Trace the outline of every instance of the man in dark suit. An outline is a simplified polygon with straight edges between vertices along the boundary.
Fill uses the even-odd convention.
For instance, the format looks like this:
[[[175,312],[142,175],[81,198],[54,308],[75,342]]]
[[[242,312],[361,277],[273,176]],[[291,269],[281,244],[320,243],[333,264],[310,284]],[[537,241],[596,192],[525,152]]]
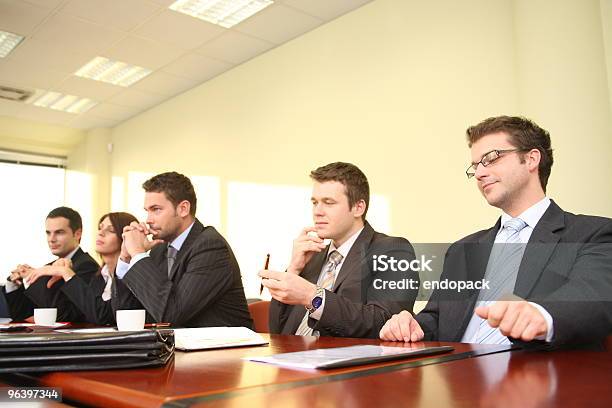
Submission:
[[[314,182],[312,197],[314,227],[305,228],[294,242],[291,262],[286,272],[266,270],[260,271],[264,286],[268,288],[273,298],[270,308],[269,326],[272,333],[345,337],[377,337],[380,326],[393,314],[404,308],[412,308],[418,290],[418,273],[410,271],[406,273],[396,272],[385,273],[376,271],[377,259],[392,259],[408,262],[415,259],[414,251],[410,243],[404,238],[391,237],[374,231],[365,218],[369,203],[369,186],[366,176],[355,166],[348,163],[332,163],[314,170],[310,175]],[[382,282],[396,282],[412,278],[414,289],[395,292],[381,289]],[[329,245],[324,244],[324,238],[331,241]]]
[[[19,265],[11,274],[3,290],[13,320],[23,320],[31,316],[34,308],[58,308],[58,321],[82,321],[83,317],[80,312],[60,291],[63,282],[59,282],[50,287],[48,285],[50,277],[44,277],[29,285],[27,277],[33,268],[26,264]],[[82,231],[82,219],[78,212],[68,207],[58,207],[50,212],[45,221],[45,225],[48,245],[52,253],[60,259],[69,259],[72,263],[74,272],[88,283],[99,268],[98,263],[79,247]]]
[[[453,244],[447,252],[441,278],[456,281],[476,281],[483,278],[491,283],[490,289],[472,291],[461,298],[440,290],[434,291],[424,310],[414,317],[407,310],[393,316],[381,329],[380,336],[382,340],[407,341],[432,340],[503,344],[518,342],[526,345],[548,348],[564,346],[597,346],[612,329],[612,220],[607,218],[572,214],[564,211],[544,194],[553,161],[549,133],[525,118],[503,116],[488,119],[466,130],[473,161],[467,171],[468,178],[475,176],[480,190],[489,204],[503,210],[502,215],[493,228],[475,233]]]
[[[142,184],[145,191],[145,208],[148,214],[146,223],[133,223],[124,229],[122,250],[113,284],[111,301],[114,310],[144,308],[148,314],[148,320],[171,323],[174,327],[238,326],[253,327],[243,289],[239,267],[229,244],[212,226],[205,227],[195,218],[196,208],[196,195],[190,180],[182,174],[171,172],[157,175]],[[147,234],[152,234],[152,242],[147,239]]]

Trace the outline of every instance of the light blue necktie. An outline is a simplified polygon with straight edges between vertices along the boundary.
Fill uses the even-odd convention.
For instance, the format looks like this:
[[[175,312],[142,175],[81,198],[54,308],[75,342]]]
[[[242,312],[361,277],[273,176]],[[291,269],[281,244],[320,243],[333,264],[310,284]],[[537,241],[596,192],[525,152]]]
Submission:
[[[518,272],[525,248],[527,244],[520,242],[520,233],[527,225],[524,221],[519,218],[512,218],[505,223],[492,249],[484,279],[489,281],[490,290],[481,290],[478,299],[478,305],[489,305],[506,295],[512,295],[517,277]],[[508,343],[508,339],[500,332],[498,328],[492,328],[487,322],[487,320],[481,320],[475,339],[475,343],[498,344]]]

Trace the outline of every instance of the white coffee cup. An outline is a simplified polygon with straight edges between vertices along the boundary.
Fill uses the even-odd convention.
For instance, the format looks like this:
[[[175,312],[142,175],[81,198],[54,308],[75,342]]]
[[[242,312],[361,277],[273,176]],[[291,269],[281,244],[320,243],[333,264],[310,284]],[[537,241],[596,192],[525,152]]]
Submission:
[[[139,309],[137,310],[117,310],[116,315],[117,327],[119,331],[138,331],[144,329],[145,319],[145,309]]]
[[[34,308],[34,321],[36,325],[45,326],[52,326],[56,323],[57,315],[57,308]]]

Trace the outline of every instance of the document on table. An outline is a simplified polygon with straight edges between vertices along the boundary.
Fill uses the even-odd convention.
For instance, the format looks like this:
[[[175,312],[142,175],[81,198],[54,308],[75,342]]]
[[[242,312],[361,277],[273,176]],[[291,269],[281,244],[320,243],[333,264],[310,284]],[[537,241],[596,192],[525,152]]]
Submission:
[[[174,329],[175,337],[175,349],[187,351],[191,350],[199,350],[223,348],[262,345],[269,344],[266,340],[257,333],[245,327],[205,327],[203,328],[194,328]]]
[[[368,345],[358,345],[349,347],[327,348],[297,352],[285,353],[266,356],[245,357],[244,359],[251,361],[270,363],[287,367],[311,369],[325,369],[343,367],[384,361],[419,356],[442,353],[452,351],[453,347],[449,346],[429,347],[411,348]]]

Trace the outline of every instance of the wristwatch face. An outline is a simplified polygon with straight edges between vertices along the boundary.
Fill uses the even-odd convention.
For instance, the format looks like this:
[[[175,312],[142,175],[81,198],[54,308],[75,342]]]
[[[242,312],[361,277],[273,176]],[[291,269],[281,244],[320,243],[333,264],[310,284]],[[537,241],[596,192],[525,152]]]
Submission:
[[[318,296],[315,296],[312,300],[311,304],[312,304],[313,309],[315,309],[315,310],[321,306],[322,302],[322,297]]]

